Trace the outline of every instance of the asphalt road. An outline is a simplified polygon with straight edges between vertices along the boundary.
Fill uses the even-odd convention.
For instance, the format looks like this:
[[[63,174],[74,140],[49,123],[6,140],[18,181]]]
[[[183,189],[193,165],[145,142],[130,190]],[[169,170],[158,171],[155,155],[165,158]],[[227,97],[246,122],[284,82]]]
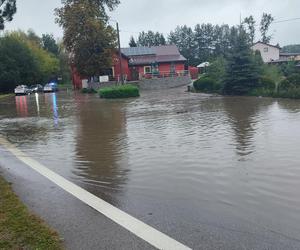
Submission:
[[[12,183],[13,189],[20,198],[32,212],[39,216],[44,220],[54,229],[58,232],[63,239],[67,249],[154,249],[152,246],[115,223],[109,219],[66,192],[18,160],[10,153],[0,147],[0,174],[4,176],[6,180]]]

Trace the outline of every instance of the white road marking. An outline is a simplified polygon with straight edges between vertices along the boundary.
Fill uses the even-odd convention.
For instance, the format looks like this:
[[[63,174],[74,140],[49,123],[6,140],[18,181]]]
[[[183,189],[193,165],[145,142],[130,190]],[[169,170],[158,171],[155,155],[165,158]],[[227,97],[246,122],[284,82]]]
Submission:
[[[31,168],[57,185],[61,188],[74,196],[89,206],[93,208],[113,221],[126,229],[158,249],[169,250],[192,250],[190,248],[177,241],[130,215],[115,207],[94,195],[57,174],[27,155],[5,139],[0,136],[0,143],[17,158]]]

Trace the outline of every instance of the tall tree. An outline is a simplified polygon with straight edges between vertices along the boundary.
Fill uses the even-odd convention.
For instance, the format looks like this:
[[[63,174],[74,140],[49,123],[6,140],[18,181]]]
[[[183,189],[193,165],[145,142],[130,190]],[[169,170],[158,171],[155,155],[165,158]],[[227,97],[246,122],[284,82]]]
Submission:
[[[248,93],[254,88],[258,86],[259,71],[255,62],[252,51],[251,52],[248,36],[245,30],[240,26],[236,37],[233,42],[230,56],[228,61],[227,66],[226,74],[224,82],[224,93],[231,95],[243,95]]]
[[[249,38],[252,45],[254,42],[256,29],[255,28],[256,22],[253,16],[251,14],[250,16],[245,18],[243,22],[244,25],[245,23],[247,30],[247,31],[249,35]]]
[[[42,37],[42,43],[43,49],[44,49],[49,52],[57,56],[58,56],[59,52],[59,48],[53,35],[51,34],[43,34]]]
[[[137,47],[137,44],[133,36],[131,36],[130,39],[129,46],[132,47]]]
[[[166,40],[163,34],[158,32],[154,32],[150,30],[147,32],[143,32],[145,31],[140,32],[138,38],[137,42],[138,46],[157,46],[164,45],[166,44]]]
[[[271,14],[263,13],[263,15],[260,24],[260,29],[262,40],[262,42],[267,43],[269,43],[270,42],[272,38],[272,34],[270,35],[268,35],[268,32],[271,24],[274,20],[274,18]]]
[[[0,0],[0,30],[3,30],[5,27],[5,22],[9,22],[13,20],[13,15],[16,13],[17,9],[16,4],[16,0]]]
[[[188,59],[188,64],[193,65],[197,64],[195,56],[196,52],[195,38],[193,30],[185,25],[183,26],[179,26],[174,30],[176,31],[171,31],[168,38],[170,44],[176,44],[178,48],[182,55]]]
[[[59,9],[56,9],[57,21],[64,30],[64,43],[67,51],[73,56],[72,61],[73,64],[81,75],[89,78],[103,74],[107,69],[111,67],[112,61],[112,54],[115,53],[116,43],[116,32],[108,23],[108,18],[105,9],[106,6],[112,10],[119,2],[118,0],[66,0],[63,7]]]
[[[25,42],[19,40],[19,38],[14,36],[7,36],[0,38],[0,92],[8,92],[13,90],[17,85],[27,83],[32,83],[37,75],[38,63],[35,59],[30,49]]]

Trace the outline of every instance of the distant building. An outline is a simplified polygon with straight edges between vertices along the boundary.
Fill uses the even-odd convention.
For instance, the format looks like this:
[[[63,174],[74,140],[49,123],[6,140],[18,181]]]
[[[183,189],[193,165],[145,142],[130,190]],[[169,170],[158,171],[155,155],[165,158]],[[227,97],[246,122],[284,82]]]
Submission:
[[[300,53],[289,53],[281,52],[281,48],[277,45],[272,45],[264,43],[260,41],[256,43],[251,47],[253,51],[260,51],[264,63],[278,64],[287,62],[292,61],[300,62]]]
[[[300,53],[289,53],[281,52],[280,55],[280,60],[291,61],[300,61]]]
[[[167,45],[163,46],[143,47],[137,47],[125,48],[121,49],[123,75],[124,79],[130,81],[137,80],[145,78],[151,78],[155,77],[160,78],[181,76],[189,74],[189,70],[185,70],[185,64],[187,60],[184,56],[181,55],[176,45]],[[121,71],[118,52],[113,57],[113,67],[107,70],[107,75],[110,81],[120,81]],[[83,87],[82,83],[84,79],[77,72],[73,67],[73,81],[74,87],[79,89]]]
[[[265,63],[269,63],[273,61],[276,61],[280,59],[280,52],[281,48],[277,45],[273,45],[265,43],[258,41],[251,47],[253,51],[260,51],[262,58],[263,62]]]

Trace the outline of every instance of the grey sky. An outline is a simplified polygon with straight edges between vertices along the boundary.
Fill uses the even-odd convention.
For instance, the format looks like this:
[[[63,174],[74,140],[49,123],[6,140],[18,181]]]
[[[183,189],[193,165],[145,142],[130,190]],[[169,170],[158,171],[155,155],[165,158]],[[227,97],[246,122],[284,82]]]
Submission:
[[[198,23],[228,24],[233,25],[239,23],[240,13],[244,17],[253,14],[256,19],[259,20],[263,12],[271,13],[278,21],[286,19],[300,17],[300,0],[208,0],[124,0],[121,3],[115,11],[109,14],[120,23],[122,46],[127,46],[130,35],[137,37],[139,31],[146,30],[150,30],[159,31],[167,35],[169,31],[174,29],[178,25],[184,25],[193,26]],[[17,0],[18,11],[13,22],[7,25],[7,30],[19,29],[27,30],[31,28],[39,34],[46,33],[52,33],[57,37],[62,37],[62,31],[54,21],[53,9],[61,5],[61,0]],[[273,24],[270,30],[275,34],[271,43],[282,45],[300,43],[300,20]]]

